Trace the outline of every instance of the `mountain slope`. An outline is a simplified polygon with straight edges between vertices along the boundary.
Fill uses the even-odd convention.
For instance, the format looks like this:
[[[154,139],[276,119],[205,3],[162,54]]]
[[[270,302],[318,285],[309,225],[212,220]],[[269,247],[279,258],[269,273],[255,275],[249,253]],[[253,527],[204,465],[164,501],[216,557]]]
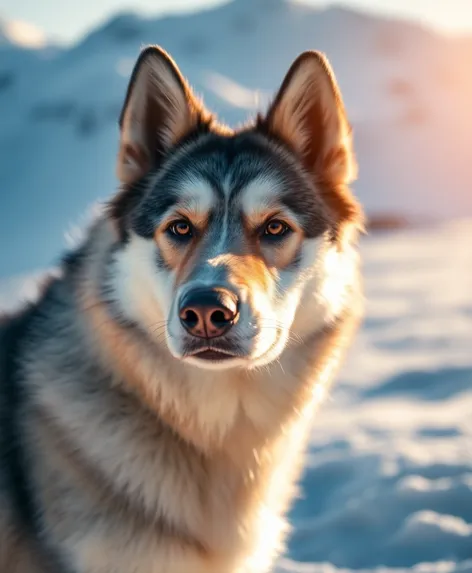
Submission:
[[[335,68],[353,125],[361,175],[355,189],[369,213],[396,212],[413,217],[433,217],[472,213],[469,166],[472,162],[472,105],[471,42],[443,38],[409,23],[384,20],[338,8],[321,10],[284,0],[238,0],[197,14],[148,19],[131,14],[120,14],[73,47],[48,58],[36,57],[33,64],[14,61],[7,54],[0,59],[0,78],[10,74],[12,80],[0,85],[0,223],[2,240],[15,236],[14,244],[0,251],[0,277],[50,264],[63,242],[63,233],[94,200],[107,197],[115,189],[114,162],[117,146],[117,117],[134,60],[144,44],[157,42],[170,51],[197,91],[204,95],[205,102],[230,124],[240,122],[257,109],[263,107],[297,53],[309,48],[325,51]]]

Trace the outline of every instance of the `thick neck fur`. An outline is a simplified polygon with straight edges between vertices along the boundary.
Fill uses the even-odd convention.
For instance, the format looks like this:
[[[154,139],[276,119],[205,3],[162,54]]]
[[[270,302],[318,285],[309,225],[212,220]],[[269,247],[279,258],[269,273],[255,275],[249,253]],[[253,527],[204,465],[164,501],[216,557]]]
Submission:
[[[80,452],[82,468],[91,468],[87,475],[70,475],[66,482],[68,487],[86,484],[83,506],[92,505],[105,497],[114,508],[118,502],[123,512],[130,511],[134,525],[137,517],[159,529],[161,534],[193,547],[195,552],[216,560],[218,555],[237,554],[242,543],[255,561],[247,571],[261,571],[280,541],[284,527],[282,517],[292,496],[291,486],[298,472],[311,415],[325,393],[357,321],[356,284],[349,297],[349,313],[344,307],[333,324],[323,326],[285,349],[279,360],[259,370],[203,371],[172,358],[164,346],[152,345],[138,328],[121,325],[112,318],[100,297],[100,283],[105,261],[115,240],[114,230],[110,222],[102,220],[91,231],[91,256],[53,285],[65,307],[60,320],[47,316],[37,325],[49,335],[36,337],[41,341],[41,359],[33,358],[28,362],[28,375],[34,390],[34,403],[31,407],[40,429],[34,439],[40,446],[52,441],[56,444],[57,466],[70,473],[61,459],[61,452]],[[95,559],[100,532],[83,530],[84,543],[91,543],[90,560]],[[258,531],[264,535],[264,544],[272,544],[274,550],[259,555]]]
[[[101,221],[91,235],[97,241],[87,267],[75,286],[79,301],[78,312],[83,314],[84,326],[84,344],[90,348],[101,367],[110,374],[118,387],[135,395],[142,404],[161,419],[181,437],[203,453],[209,454],[213,451],[231,450],[232,435],[241,436],[241,424],[253,429],[250,450],[257,446],[258,437],[263,442],[278,434],[281,428],[293,418],[302,415],[303,408],[322,397],[322,380],[316,387],[315,395],[310,399],[314,380],[330,364],[325,364],[324,353],[329,354],[329,362],[338,363],[338,356],[333,354],[333,347],[329,344],[339,329],[337,322],[343,323],[358,310],[358,285],[354,282],[348,285],[343,306],[336,308],[336,315],[323,325],[312,319],[312,331],[303,324],[304,336],[298,343],[289,344],[279,360],[265,367],[252,370],[238,368],[227,371],[205,371],[172,358],[162,336],[162,344],[158,346],[136,327],[122,326],[111,317],[107,308],[101,301],[100,287],[106,259],[116,237],[112,223]]]

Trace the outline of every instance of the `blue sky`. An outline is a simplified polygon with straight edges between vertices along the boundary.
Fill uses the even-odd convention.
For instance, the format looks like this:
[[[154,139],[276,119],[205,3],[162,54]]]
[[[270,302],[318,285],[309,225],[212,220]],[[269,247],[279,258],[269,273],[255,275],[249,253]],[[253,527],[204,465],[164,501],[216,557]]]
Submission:
[[[165,12],[186,11],[220,3],[225,0],[82,0],[75,2],[68,0],[0,0],[0,17],[27,21],[39,27],[49,36],[56,40],[67,43],[77,39],[92,27],[98,24],[119,10],[134,10],[142,13],[155,15]],[[435,27],[448,33],[467,32],[472,34],[472,0],[346,0],[334,2],[374,12],[414,19]],[[326,0],[301,0],[314,5],[323,6],[334,3]]]

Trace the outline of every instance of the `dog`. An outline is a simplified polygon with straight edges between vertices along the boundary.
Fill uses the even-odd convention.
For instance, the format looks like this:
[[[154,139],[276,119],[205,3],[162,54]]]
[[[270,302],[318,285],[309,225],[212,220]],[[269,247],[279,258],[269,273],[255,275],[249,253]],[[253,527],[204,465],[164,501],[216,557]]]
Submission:
[[[168,53],[153,45],[141,51],[130,80],[121,115],[117,172],[121,187],[90,226],[83,241],[64,257],[58,272],[47,278],[38,297],[2,320],[0,332],[0,572],[15,573],[261,573],[269,571],[282,550],[289,530],[285,516],[294,496],[314,411],[325,395],[362,317],[362,292],[357,243],[362,227],[362,209],[348,187],[357,174],[351,131],[337,83],[326,57],[317,52],[304,52],[293,63],[267,111],[235,131],[220,124],[196,96]]]

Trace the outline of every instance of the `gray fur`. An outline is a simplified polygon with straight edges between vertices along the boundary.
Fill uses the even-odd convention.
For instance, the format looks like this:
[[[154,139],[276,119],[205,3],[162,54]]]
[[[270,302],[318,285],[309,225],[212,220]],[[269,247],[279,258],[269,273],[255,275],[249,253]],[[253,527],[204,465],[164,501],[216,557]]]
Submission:
[[[337,244],[334,239],[339,221],[291,148],[255,126],[236,134],[215,129],[185,137],[141,179],[128,185],[91,227],[83,244],[64,260],[60,275],[51,278],[37,299],[17,315],[4,318],[0,334],[0,572],[15,573],[267,573],[282,548],[288,528],[284,517],[295,493],[312,414],[326,392],[359,320],[361,307],[356,254],[352,240]],[[179,296],[195,284],[230,286],[241,299],[241,319],[219,344],[238,349],[238,357],[227,366],[204,364],[186,353],[193,343],[175,320]],[[194,199],[189,181],[200,189],[199,201],[208,201],[206,226],[192,257],[186,259],[184,246],[166,246],[167,231],[156,231],[169,210]],[[270,202],[293,213],[293,245],[257,246],[263,240],[247,229],[259,180]],[[134,166],[122,170],[129,179]],[[165,89],[176,79],[162,81]]]

